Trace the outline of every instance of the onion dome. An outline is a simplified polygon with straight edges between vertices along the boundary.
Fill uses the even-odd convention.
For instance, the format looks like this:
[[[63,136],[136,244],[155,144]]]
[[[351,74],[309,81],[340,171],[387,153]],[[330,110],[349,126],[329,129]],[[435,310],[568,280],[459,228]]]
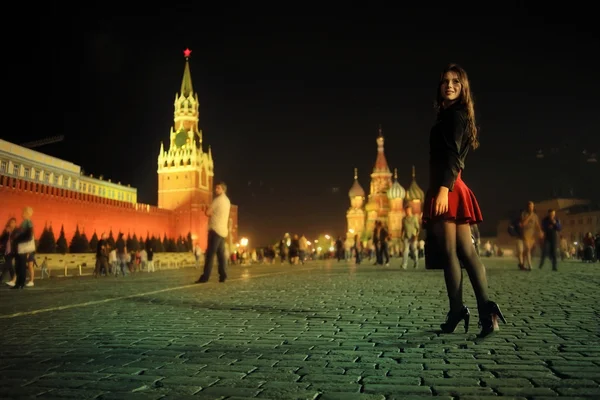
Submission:
[[[424,201],[425,196],[424,192],[418,185],[415,177],[416,175],[415,170],[415,166],[412,166],[412,181],[408,188],[406,196],[407,201],[408,200],[417,200]]]
[[[350,198],[359,197],[365,197],[365,192],[363,188],[361,186],[358,181],[357,168],[355,168],[354,173],[354,182],[348,194]]]
[[[394,182],[390,188],[387,192],[387,195],[389,200],[400,199],[404,199],[406,195],[406,190],[399,184],[398,180],[397,169],[394,169]]]

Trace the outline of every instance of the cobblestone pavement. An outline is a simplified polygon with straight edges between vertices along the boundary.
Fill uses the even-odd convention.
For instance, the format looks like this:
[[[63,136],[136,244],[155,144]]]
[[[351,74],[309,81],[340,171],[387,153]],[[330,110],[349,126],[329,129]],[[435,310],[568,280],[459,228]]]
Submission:
[[[0,289],[0,398],[101,399],[318,399],[416,399],[432,397],[461,400],[497,396],[522,399],[569,398],[600,398],[600,265],[563,264],[557,273],[548,268],[531,272],[517,271],[513,260],[486,260],[492,299],[500,304],[508,320],[497,335],[476,341],[477,315],[473,315],[470,333],[438,334],[437,330],[448,308],[441,271],[401,270],[397,260],[389,267],[359,266],[321,262],[295,267],[278,265],[230,268],[230,279],[222,285],[214,275],[208,284],[192,285],[200,272],[192,268],[119,278],[77,278],[38,280],[35,287],[22,290]],[[465,283],[466,302],[477,314],[470,284]]]

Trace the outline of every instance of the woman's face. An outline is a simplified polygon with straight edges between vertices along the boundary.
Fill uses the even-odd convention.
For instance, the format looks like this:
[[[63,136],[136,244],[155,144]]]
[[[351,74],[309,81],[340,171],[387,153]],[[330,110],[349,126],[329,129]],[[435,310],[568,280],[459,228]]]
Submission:
[[[10,220],[8,226],[9,229],[12,230],[15,228],[16,224],[16,220]]]
[[[443,99],[447,102],[454,102],[460,97],[462,89],[462,85],[456,72],[449,71],[444,74],[440,88],[441,93],[440,94]]]

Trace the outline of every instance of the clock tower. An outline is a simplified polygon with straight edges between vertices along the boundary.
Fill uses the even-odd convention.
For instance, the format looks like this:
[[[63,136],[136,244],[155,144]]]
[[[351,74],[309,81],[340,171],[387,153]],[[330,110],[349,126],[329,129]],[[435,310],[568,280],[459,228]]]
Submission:
[[[188,49],[184,50],[185,61],[184,72],[180,92],[175,95],[174,110],[174,123],[170,131],[169,147],[166,151],[162,142],[158,159],[158,207],[183,213],[198,213],[203,212],[204,208],[212,202],[214,167],[210,146],[207,152],[203,151],[202,132],[198,127],[199,119],[199,108],[198,95],[193,90],[189,59],[192,51]],[[194,228],[186,231],[182,234],[193,233]]]

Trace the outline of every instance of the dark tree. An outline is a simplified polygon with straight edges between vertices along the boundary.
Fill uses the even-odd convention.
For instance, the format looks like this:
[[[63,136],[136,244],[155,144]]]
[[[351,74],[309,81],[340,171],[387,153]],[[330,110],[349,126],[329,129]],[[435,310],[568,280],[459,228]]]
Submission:
[[[60,232],[59,237],[56,244],[56,251],[61,254],[66,254],[68,251],[68,243],[66,239],[64,229],[64,224],[61,228]]]
[[[48,228],[44,227],[37,246],[37,252],[44,254],[45,253],[55,253],[57,245],[55,237],[51,226]]]
[[[124,248],[126,245],[126,243],[124,237],[120,232],[118,235],[118,239],[116,241],[115,246],[120,246],[121,244]]]
[[[169,239],[165,233],[163,237],[162,242],[163,251],[168,251],[169,245]]]
[[[94,233],[91,239],[90,240],[89,245],[92,252],[96,252],[99,240],[99,239],[95,230]]]
[[[177,240],[176,244],[177,248],[177,252],[185,252],[187,251],[187,247],[185,239],[180,235]]]
[[[84,252],[89,252],[90,250],[90,245],[89,240],[85,232],[84,230],[81,235],[82,247],[86,248]]]
[[[151,245],[155,253],[162,252],[164,251],[163,244],[162,246],[162,242],[160,239],[153,236],[152,235],[151,242],[152,243]]]
[[[113,233],[111,228],[107,242],[110,248],[113,249],[115,248],[115,241]]]
[[[168,252],[177,252],[177,244],[175,240],[173,239],[167,239],[167,246],[165,250]]]
[[[87,238],[84,240],[82,235],[79,230],[79,228],[77,225],[75,233],[73,237],[69,246],[69,249],[70,253],[84,253],[88,251],[89,247],[89,243],[87,242]]]
[[[133,242],[131,237],[130,234],[128,234],[125,240],[126,245],[128,253],[129,252],[132,252],[130,251],[134,250],[133,248]]]
[[[186,251],[192,251],[194,247],[191,231],[187,234],[186,241]]]
[[[140,244],[136,234],[134,233],[133,237],[131,239],[131,249],[132,251],[136,251],[140,250]]]

